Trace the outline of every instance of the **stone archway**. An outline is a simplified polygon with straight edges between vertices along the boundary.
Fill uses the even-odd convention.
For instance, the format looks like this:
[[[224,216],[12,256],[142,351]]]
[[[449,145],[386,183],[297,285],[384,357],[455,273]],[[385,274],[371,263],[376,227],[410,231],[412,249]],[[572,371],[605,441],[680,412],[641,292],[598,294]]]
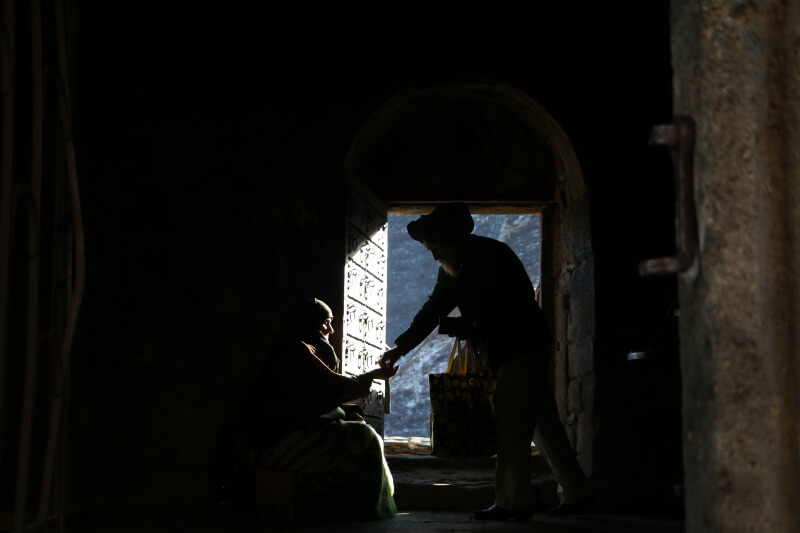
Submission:
[[[563,129],[538,103],[514,87],[497,83],[443,85],[401,92],[385,103],[362,125],[350,147],[345,166],[349,174],[368,186],[388,206],[432,204],[461,199],[482,210],[522,206],[542,213],[542,303],[557,338],[553,378],[559,409],[583,468],[592,473],[595,432],[594,401],[595,392],[594,335],[595,330],[594,271],[588,194],[575,152]]]

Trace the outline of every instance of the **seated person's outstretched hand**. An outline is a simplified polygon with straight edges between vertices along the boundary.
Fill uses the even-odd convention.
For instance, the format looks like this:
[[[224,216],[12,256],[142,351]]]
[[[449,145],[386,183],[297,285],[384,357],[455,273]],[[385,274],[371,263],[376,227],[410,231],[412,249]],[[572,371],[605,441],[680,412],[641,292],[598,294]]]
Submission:
[[[397,372],[399,368],[398,366],[392,366],[388,367],[380,366],[380,367],[369,372],[371,375],[372,379],[386,380],[394,376]]]

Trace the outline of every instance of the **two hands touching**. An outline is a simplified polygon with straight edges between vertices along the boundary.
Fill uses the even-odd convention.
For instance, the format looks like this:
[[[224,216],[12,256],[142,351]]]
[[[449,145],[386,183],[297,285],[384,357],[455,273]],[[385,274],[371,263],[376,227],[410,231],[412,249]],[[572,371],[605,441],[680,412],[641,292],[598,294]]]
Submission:
[[[374,379],[378,379],[387,380],[397,374],[398,367],[394,364],[402,355],[397,348],[393,348],[382,355],[380,362],[380,366],[374,370],[362,374],[359,378],[367,378],[370,382]],[[346,403],[339,406],[345,411],[345,420],[349,422],[364,422],[364,410],[357,404]]]
[[[393,376],[396,372],[398,367],[394,365],[396,362],[403,354],[398,347],[394,347],[385,352],[381,358],[379,364],[381,369],[394,369]]]
[[[373,379],[387,380],[395,375],[400,367],[395,365],[396,361],[404,354],[396,347],[385,352],[382,356],[379,362],[379,367],[366,373]]]
[[[379,363],[379,367],[362,375],[363,377],[367,377],[371,380],[387,380],[396,375],[399,367],[394,364],[402,354],[397,348],[393,348],[384,353]],[[345,421],[365,422],[363,409],[358,404],[344,404],[340,406],[345,412]]]
[[[381,360],[381,365],[377,368],[366,373],[368,375],[373,379],[382,380],[387,380],[392,377],[397,373],[399,367],[391,365],[389,366],[383,366],[383,360]]]

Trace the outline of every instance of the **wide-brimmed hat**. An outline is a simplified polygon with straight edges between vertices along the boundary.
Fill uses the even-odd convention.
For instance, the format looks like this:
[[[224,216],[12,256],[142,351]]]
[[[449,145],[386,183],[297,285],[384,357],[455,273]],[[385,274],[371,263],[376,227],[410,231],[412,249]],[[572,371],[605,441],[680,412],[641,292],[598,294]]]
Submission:
[[[474,223],[468,206],[460,201],[437,206],[430,214],[424,215],[408,224],[407,229],[409,235],[415,240],[435,243],[453,241],[471,233],[474,227]]]

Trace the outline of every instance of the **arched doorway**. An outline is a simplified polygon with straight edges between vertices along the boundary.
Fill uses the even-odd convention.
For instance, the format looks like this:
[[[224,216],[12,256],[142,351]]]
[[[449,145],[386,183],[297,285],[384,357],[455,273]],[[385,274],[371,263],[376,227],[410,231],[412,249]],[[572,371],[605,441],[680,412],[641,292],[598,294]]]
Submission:
[[[512,212],[516,210],[541,213],[541,234],[542,304],[556,337],[553,380],[560,411],[584,469],[591,474],[595,430],[594,407],[594,263],[590,227],[590,205],[580,166],[571,144],[561,127],[538,103],[514,87],[497,83],[443,85],[400,93],[385,103],[363,124],[350,147],[346,163],[348,175],[364,185],[389,209],[421,213],[438,203],[457,200],[467,202],[474,212]]]

